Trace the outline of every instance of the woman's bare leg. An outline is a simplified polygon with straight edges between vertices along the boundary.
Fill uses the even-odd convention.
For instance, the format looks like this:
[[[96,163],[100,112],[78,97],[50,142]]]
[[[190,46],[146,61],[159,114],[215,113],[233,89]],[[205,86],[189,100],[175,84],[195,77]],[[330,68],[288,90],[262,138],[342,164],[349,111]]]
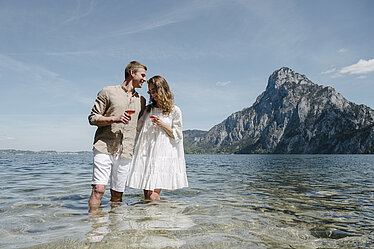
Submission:
[[[161,189],[154,189],[156,190],[151,191],[153,190],[144,190],[144,196],[146,200],[160,200],[160,195]]]

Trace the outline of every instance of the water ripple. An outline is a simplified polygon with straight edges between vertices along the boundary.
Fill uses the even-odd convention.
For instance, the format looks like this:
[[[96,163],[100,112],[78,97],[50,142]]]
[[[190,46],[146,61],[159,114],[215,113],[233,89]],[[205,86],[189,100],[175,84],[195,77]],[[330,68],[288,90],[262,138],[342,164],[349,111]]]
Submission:
[[[163,201],[151,203],[143,201],[141,190],[126,190],[123,203],[115,207],[110,205],[108,190],[105,194],[100,211],[96,215],[88,216],[87,211],[87,203],[90,192],[91,168],[92,155],[0,155],[0,218],[1,248],[15,248],[33,246],[40,248],[64,247],[69,248],[117,248],[126,245],[131,247],[220,248],[369,248],[374,246],[374,209],[372,202],[374,195],[374,155],[186,155],[187,166],[190,188],[162,192]]]

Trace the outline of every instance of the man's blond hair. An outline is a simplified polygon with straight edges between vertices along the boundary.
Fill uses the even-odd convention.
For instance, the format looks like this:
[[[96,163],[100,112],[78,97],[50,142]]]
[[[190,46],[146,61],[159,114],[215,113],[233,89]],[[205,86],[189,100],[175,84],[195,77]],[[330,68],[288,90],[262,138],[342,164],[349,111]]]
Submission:
[[[139,69],[143,69],[147,71],[147,67],[144,65],[136,61],[132,61],[129,63],[128,64],[125,69],[125,79],[126,79],[131,75],[131,71],[134,71],[132,72],[137,73]]]

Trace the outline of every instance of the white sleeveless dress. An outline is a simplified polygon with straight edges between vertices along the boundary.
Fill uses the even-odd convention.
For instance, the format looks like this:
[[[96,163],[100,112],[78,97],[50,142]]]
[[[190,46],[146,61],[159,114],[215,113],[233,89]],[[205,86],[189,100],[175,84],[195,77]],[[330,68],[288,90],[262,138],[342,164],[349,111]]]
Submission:
[[[127,181],[127,186],[132,188],[149,190],[160,189],[174,190],[180,188],[188,187],[184,154],[182,127],[182,113],[178,106],[174,106],[170,114],[164,116],[161,110],[153,107],[150,112],[145,112],[138,123],[138,127],[141,128],[136,144],[130,172]],[[166,132],[159,127],[153,125],[150,116],[156,116],[172,128],[174,139],[168,136]]]

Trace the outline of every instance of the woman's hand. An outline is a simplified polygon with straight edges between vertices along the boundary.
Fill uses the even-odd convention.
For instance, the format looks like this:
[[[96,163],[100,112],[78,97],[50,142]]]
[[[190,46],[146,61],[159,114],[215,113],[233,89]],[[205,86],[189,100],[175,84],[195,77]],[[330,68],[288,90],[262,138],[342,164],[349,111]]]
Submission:
[[[156,126],[160,126],[158,127],[162,128],[167,126],[162,120],[157,117],[153,116],[152,119],[152,124]]]
[[[157,126],[164,130],[170,137],[174,139],[173,130],[172,132],[171,126],[170,128],[167,124],[157,117],[153,117],[155,118],[152,118],[152,121],[153,125]]]

